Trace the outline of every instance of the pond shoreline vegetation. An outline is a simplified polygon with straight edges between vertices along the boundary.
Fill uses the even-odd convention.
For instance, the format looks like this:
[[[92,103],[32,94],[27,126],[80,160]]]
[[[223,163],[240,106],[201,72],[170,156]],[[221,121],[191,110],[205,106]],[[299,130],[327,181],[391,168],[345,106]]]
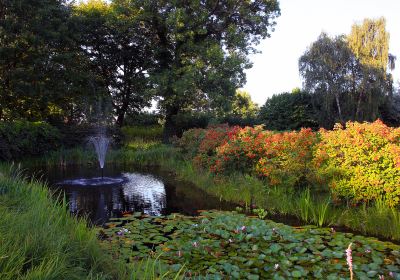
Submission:
[[[298,6],[284,5],[283,0],[211,1],[93,0],[78,1],[64,0],[2,0],[0,34],[0,280],[70,280],[243,279],[328,279],[400,279],[400,86],[395,68],[397,57],[393,53],[385,17],[364,19],[353,24],[350,33],[331,35],[323,31],[304,51],[297,61],[302,87],[279,93],[272,90],[275,80],[290,84],[293,72],[283,59],[253,60],[256,53],[272,54],[266,43],[275,32],[284,32],[285,28],[276,28],[281,14],[305,34],[321,16],[336,22],[335,3],[330,6],[307,3]],[[265,72],[258,81],[263,104],[255,103],[253,94],[243,90],[254,61],[275,70]],[[352,7],[347,19],[360,18],[371,9],[393,21],[390,4],[372,2]],[[290,57],[289,52],[309,37],[278,33],[277,39],[288,38],[272,55]],[[315,10],[314,17],[303,18]],[[144,177],[137,170],[149,172]]]
[[[97,231],[90,225],[86,219],[73,216],[69,213],[65,198],[55,199],[48,187],[36,179],[28,179],[25,171],[13,165],[1,164],[0,169],[0,210],[2,214],[0,218],[0,279],[4,280],[27,279],[109,279],[122,280],[143,279],[147,280],[164,279],[180,279],[180,273],[168,271],[162,263],[155,257],[148,257],[136,262],[130,267],[120,260],[111,258],[104,249],[99,247]]]
[[[269,217],[287,218],[294,217],[304,224],[314,224],[320,226],[331,226],[350,230],[364,234],[374,235],[387,240],[400,241],[400,213],[396,207],[389,207],[381,200],[371,203],[361,203],[357,206],[353,206],[352,202],[338,203],[332,200],[331,196],[326,194],[326,188],[305,186],[296,189],[279,186],[270,186],[258,177],[247,174],[241,174],[237,172],[231,173],[227,176],[214,174],[210,171],[197,167],[198,160],[193,161],[187,156],[188,152],[180,143],[177,147],[160,144],[156,141],[137,140],[129,143],[121,149],[111,151],[107,156],[107,164],[135,164],[139,166],[154,166],[174,173],[179,177],[192,183],[209,193],[224,200],[236,203],[245,210],[256,208],[264,209]],[[65,164],[95,164],[96,160],[93,152],[78,148],[72,150],[52,152],[42,158],[34,159],[30,164],[56,165],[61,161]],[[197,144],[190,145],[190,140],[188,145],[193,149]],[[186,141],[183,137],[180,141]],[[195,129],[194,133],[198,133]]]

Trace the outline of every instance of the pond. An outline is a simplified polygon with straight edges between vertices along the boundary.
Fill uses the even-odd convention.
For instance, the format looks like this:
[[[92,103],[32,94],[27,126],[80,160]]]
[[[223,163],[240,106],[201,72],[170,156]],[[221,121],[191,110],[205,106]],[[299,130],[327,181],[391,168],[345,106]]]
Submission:
[[[225,210],[233,210],[235,206],[208,194],[194,185],[176,178],[174,174],[162,171],[156,168],[145,169],[132,166],[126,166],[108,165],[105,170],[103,179],[98,168],[85,166],[51,167],[35,167],[30,171],[36,176],[47,182],[50,188],[55,191],[55,195],[65,195],[71,213],[87,217],[94,225],[102,225],[113,217],[120,217],[128,213],[139,212],[153,216],[166,215],[173,213],[179,213],[187,215],[197,215],[198,210],[210,209]]]

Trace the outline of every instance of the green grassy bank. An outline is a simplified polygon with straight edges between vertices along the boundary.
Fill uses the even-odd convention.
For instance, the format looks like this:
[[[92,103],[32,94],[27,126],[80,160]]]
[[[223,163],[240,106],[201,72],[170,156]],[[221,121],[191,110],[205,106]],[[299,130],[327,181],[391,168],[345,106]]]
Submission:
[[[104,256],[103,252],[99,248],[95,232],[87,228],[86,223],[82,220],[76,220],[68,214],[65,201],[61,206],[50,198],[48,189],[39,183],[34,181],[27,182],[14,172],[2,168],[0,178],[0,279],[88,279],[122,279],[123,275],[116,264]]]
[[[0,279],[4,280],[29,279],[125,279],[163,279],[163,275],[169,275],[159,262],[149,259],[128,266],[110,257],[104,250],[99,247],[99,242],[95,229],[88,227],[86,220],[71,217],[67,209],[66,201],[57,202],[52,198],[48,188],[39,182],[32,180],[28,181],[22,178],[21,173],[6,165],[0,166]]]
[[[155,142],[135,142],[122,149],[109,152],[107,158],[108,164],[134,164],[144,166],[158,166],[166,171],[173,172],[180,178],[191,182],[207,192],[227,201],[238,203],[245,210],[251,206],[262,209],[266,209],[267,217],[295,217],[304,223],[321,226],[344,227],[364,234],[377,236],[392,240],[400,241],[400,213],[397,208],[390,208],[379,202],[371,205],[352,206],[334,205],[330,200],[326,193],[320,193],[306,189],[295,191],[283,188],[269,187],[262,181],[254,177],[237,174],[227,177],[216,177],[208,172],[195,168],[191,162],[185,159],[178,149]],[[49,165],[62,164],[97,164],[95,155],[89,150],[76,149],[65,151],[58,151],[41,158],[34,164],[45,164]]]

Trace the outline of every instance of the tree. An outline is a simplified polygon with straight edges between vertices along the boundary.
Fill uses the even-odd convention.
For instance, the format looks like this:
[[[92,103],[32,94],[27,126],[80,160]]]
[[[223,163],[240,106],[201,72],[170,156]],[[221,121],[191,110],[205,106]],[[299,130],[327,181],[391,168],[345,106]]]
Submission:
[[[165,115],[164,142],[168,142],[170,137],[176,134],[174,118],[181,111],[198,101],[198,96],[207,99],[211,108],[221,106],[235,95],[235,89],[240,87],[245,81],[245,75],[243,70],[252,66],[246,56],[255,51],[253,46],[258,44],[262,38],[270,37],[275,18],[280,14],[278,0],[264,0],[242,1],[231,0],[219,1],[215,0],[205,1],[192,0],[186,1],[174,1],[131,0],[131,4],[139,10],[141,19],[150,30],[153,35],[153,43],[157,50],[155,54],[155,68],[150,73],[154,86],[154,90],[160,98],[159,107]]]
[[[375,19],[365,19],[362,24],[354,24],[348,37],[349,46],[361,64],[362,74],[363,75],[358,92],[356,113],[355,120],[362,120],[367,117],[362,115],[363,112],[372,115],[375,119],[378,115],[378,110],[367,110],[376,107],[372,104],[382,106],[385,101],[385,96],[392,96],[392,79],[391,75],[387,73],[387,69],[393,70],[395,66],[395,57],[389,53],[389,33],[385,30],[386,22],[385,18]],[[365,106],[363,107],[363,101]]]
[[[389,33],[385,30],[386,22],[385,18],[381,18],[376,20],[370,19],[365,19],[361,25],[355,23],[352,27],[350,35],[348,37],[349,46],[363,66],[379,69],[386,71],[389,60]]]
[[[276,94],[267,99],[266,103],[260,108],[259,118],[263,123],[267,129],[274,130],[297,130],[303,127],[309,127],[314,129],[318,129],[318,124],[315,111],[312,104],[312,97],[310,94],[299,89],[294,89],[291,93],[285,92],[287,93]]]
[[[2,0],[0,10],[0,119],[5,120],[19,119],[38,120],[48,119],[55,115],[68,116],[79,98],[88,86],[90,72],[86,67],[86,59],[80,51],[75,39],[77,28],[70,19],[71,8],[66,0],[19,0]]]
[[[234,96],[233,101],[231,105],[231,110],[227,113],[234,116],[244,118],[256,117],[257,114],[259,110],[258,104],[257,104],[253,102],[249,93],[245,91],[241,90],[237,90]]]
[[[116,125],[123,126],[125,115],[139,113],[145,106],[149,106],[151,97],[148,90],[149,86],[149,73],[153,60],[153,50],[157,48],[150,40],[152,36],[149,29],[139,20],[138,14],[141,9],[133,7],[126,1],[114,1],[110,4],[100,0],[91,0],[76,7],[75,13],[82,29],[81,44],[83,49],[91,62],[92,68],[99,78],[101,87],[108,92],[116,118]]]
[[[344,111],[343,100],[346,96],[345,95],[351,92],[355,92],[358,86],[359,66],[358,62],[348,45],[344,35],[331,38],[323,32],[319,37],[301,57],[299,61],[299,69],[304,81],[304,89],[316,97],[315,99],[322,108],[320,108],[321,115],[320,119],[322,126],[331,126],[338,121],[342,123],[348,118],[348,114]]]

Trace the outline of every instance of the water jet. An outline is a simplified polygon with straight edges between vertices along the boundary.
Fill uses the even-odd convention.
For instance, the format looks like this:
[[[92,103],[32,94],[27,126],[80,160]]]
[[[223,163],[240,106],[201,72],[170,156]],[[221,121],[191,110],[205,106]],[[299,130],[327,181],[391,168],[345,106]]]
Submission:
[[[97,157],[101,171],[101,177],[104,178],[104,167],[105,163],[106,155],[110,141],[105,135],[101,134],[98,134],[100,135],[89,137],[89,142],[93,144]]]

